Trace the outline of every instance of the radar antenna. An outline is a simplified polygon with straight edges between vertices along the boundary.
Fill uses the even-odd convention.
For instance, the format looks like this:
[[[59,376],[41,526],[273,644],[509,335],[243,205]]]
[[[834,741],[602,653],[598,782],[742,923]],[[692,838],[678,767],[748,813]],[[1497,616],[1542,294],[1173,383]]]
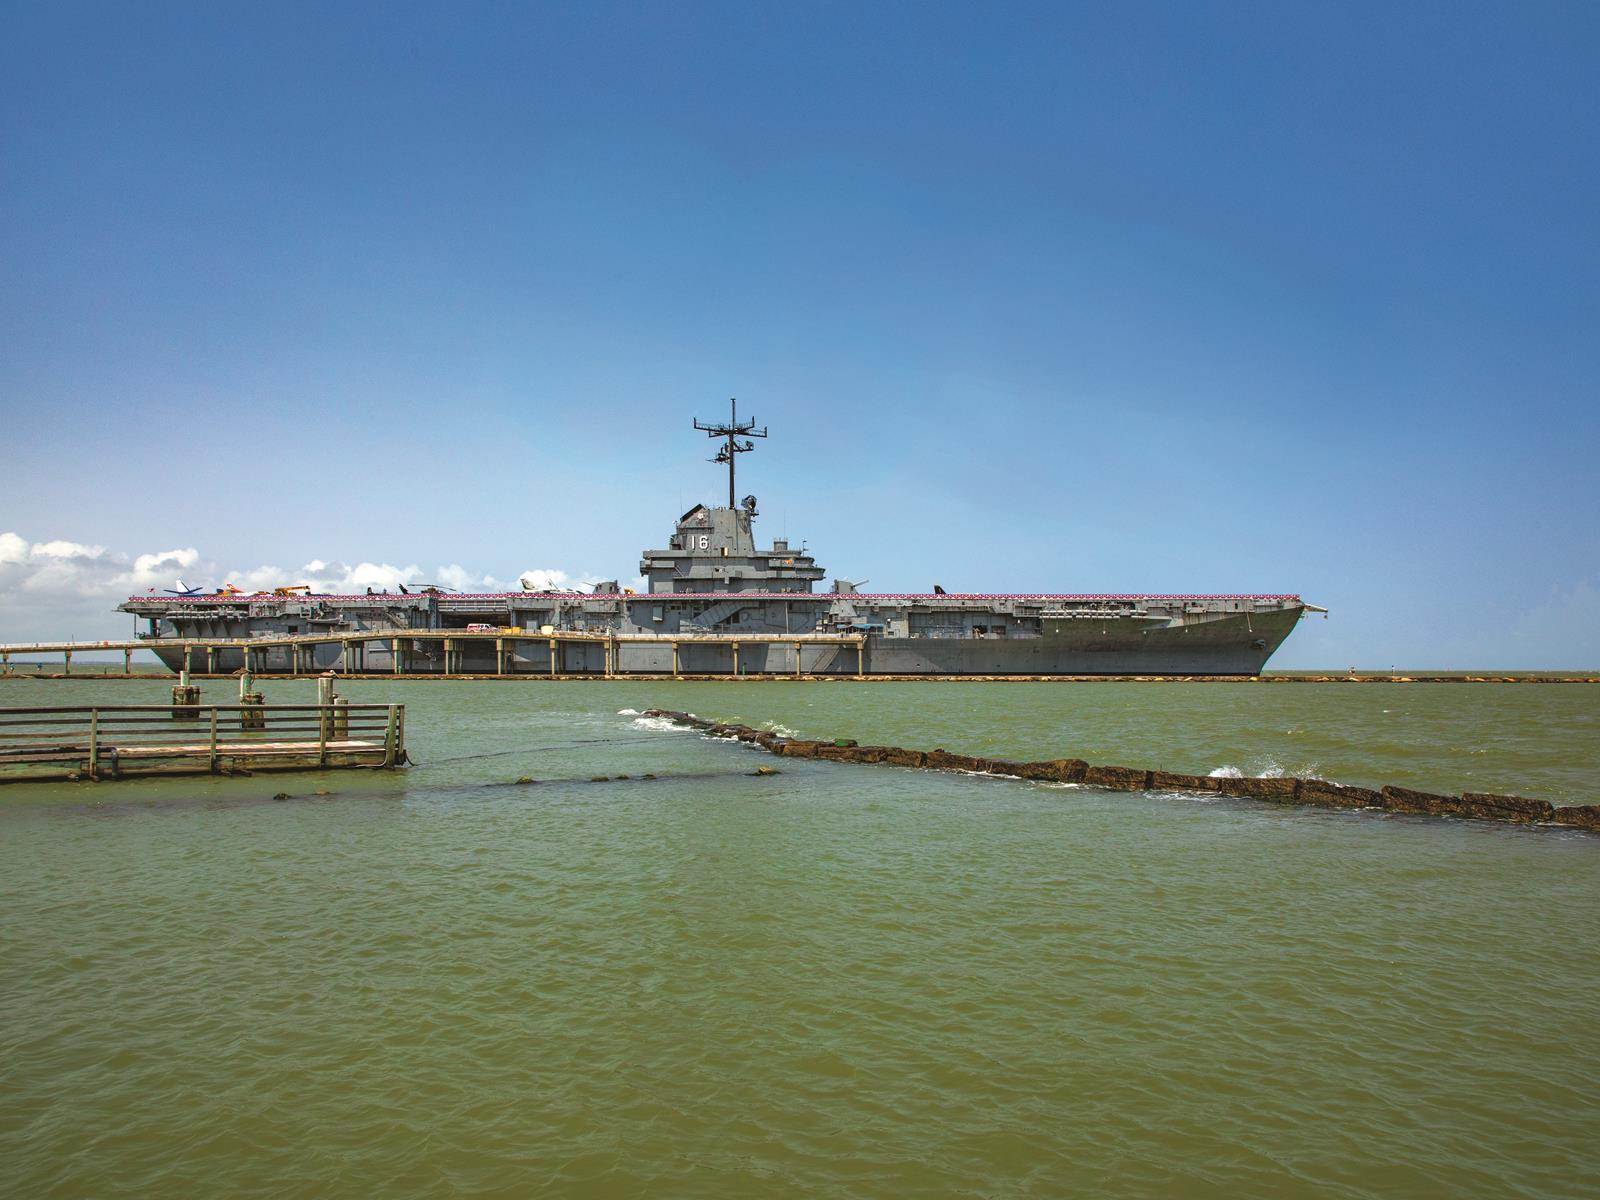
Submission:
[[[756,430],[754,419],[741,423],[737,416],[737,402],[734,398],[731,403],[731,421],[725,424],[717,423],[704,423],[695,418],[693,425],[695,429],[707,433],[710,438],[725,438],[726,442],[709,462],[727,465],[729,476],[729,509],[736,507],[735,470],[737,454],[752,451],[755,445],[747,438],[756,437],[764,438],[768,436],[766,426]],[[740,435],[746,437],[746,441],[739,442]]]

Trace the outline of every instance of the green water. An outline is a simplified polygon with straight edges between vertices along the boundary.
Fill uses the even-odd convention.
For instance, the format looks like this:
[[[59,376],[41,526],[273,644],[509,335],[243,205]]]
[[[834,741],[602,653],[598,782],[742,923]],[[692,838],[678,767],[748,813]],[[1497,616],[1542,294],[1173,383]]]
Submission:
[[[351,698],[407,702],[412,771],[5,788],[0,800],[0,1188],[3,1196],[969,1196],[1558,1197],[1596,1194],[1600,1042],[1600,837],[1565,831],[1258,806],[771,758],[619,713],[657,705],[819,734],[1021,757],[1065,755],[1178,770],[1313,771],[1347,782],[1517,791],[1566,803],[1600,801],[1600,690],[1579,685],[441,684],[347,683]],[[158,701],[167,683],[4,681],[0,704]],[[307,701],[310,684],[272,682],[269,701]]]

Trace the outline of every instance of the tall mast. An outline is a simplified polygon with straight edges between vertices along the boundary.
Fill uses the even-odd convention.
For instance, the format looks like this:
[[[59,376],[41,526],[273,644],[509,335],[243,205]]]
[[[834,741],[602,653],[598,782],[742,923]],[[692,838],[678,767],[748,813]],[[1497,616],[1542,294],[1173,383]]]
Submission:
[[[764,438],[768,436],[766,427],[756,428],[753,418],[742,423],[737,418],[737,402],[735,398],[731,402],[731,419],[729,423],[703,423],[698,418],[694,420],[694,429],[707,433],[710,438],[724,438],[725,442],[711,462],[720,464],[725,462],[728,468],[729,509],[736,507],[735,465],[737,455],[754,449],[753,442],[746,440],[740,443],[739,436]]]

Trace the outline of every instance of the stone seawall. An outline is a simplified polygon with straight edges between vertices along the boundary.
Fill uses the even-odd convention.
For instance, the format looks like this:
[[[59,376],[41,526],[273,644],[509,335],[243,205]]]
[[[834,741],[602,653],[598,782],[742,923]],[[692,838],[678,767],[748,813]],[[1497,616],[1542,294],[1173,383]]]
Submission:
[[[1377,809],[1395,813],[1567,826],[1600,832],[1600,804],[1557,807],[1545,801],[1510,795],[1475,793],[1446,795],[1390,786],[1375,790],[1314,779],[1198,776],[1114,765],[1092,765],[1078,758],[1020,762],[950,753],[941,748],[927,751],[885,746],[863,746],[850,739],[823,741],[787,737],[743,725],[714,722],[684,712],[650,709],[643,714],[708,734],[757,746],[777,756],[982,774],[1127,791],[1182,791],[1254,799],[1276,804],[1355,809]]]

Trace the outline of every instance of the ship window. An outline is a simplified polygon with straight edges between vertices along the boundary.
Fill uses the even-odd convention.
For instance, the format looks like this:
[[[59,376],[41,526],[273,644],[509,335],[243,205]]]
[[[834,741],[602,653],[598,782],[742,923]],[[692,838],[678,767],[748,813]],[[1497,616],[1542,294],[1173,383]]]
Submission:
[[[727,558],[729,552],[728,547],[724,546],[720,548],[720,553],[722,557]]]
[[[664,620],[664,606],[660,605],[655,605],[652,610],[652,620],[655,622],[660,622]]]

